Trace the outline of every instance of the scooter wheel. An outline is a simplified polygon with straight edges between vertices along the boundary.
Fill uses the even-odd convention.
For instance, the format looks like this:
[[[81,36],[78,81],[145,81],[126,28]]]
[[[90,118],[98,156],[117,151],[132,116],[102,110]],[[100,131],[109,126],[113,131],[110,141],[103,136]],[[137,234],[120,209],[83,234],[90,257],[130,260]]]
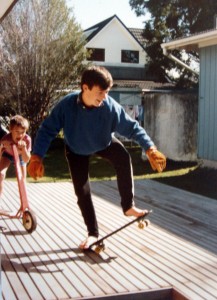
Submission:
[[[32,233],[36,228],[37,226],[37,222],[35,214],[30,210],[28,210],[23,212],[23,225],[26,230],[28,233]]]

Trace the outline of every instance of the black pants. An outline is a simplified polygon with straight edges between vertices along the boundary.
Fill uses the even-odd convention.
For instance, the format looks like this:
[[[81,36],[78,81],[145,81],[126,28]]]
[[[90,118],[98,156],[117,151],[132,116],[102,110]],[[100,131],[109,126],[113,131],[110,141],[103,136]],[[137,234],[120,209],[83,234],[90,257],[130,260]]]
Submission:
[[[79,155],[71,152],[68,146],[65,147],[65,152],[73,183],[76,196],[78,200],[78,204],[85,222],[88,231],[88,235],[94,236],[98,237],[99,234],[97,221],[95,211],[92,200],[91,193],[89,178],[89,156]],[[107,159],[114,167],[116,171],[118,187],[121,198],[121,205],[124,213],[133,206],[134,190],[132,167],[131,159],[129,154],[123,145],[119,140],[114,137],[111,144],[105,149],[96,153],[98,155],[103,158]]]

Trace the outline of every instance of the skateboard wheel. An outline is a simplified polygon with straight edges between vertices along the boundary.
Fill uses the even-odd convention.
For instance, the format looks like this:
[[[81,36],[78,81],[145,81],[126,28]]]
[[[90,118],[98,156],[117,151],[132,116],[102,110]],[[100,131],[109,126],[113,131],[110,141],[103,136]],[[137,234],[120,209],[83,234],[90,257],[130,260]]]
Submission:
[[[145,225],[146,227],[150,225],[150,221],[148,220],[143,221],[145,222]]]
[[[148,220],[142,220],[144,221],[140,221],[138,224],[138,227],[141,229],[143,229],[148,226],[150,225],[150,221]]]
[[[23,221],[23,225],[26,230],[28,233],[32,233],[36,228],[37,224],[36,216],[35,215],[31,210],[28,210],[23,212],[23,218],[22,216]]]
[[[145,222],[144,221],[140,221],[138,224],[138,226],[140,229],[144,229],[145,226],[146,228]]]
[[[99,247],[97,246],[94,251],[94,252],[98,254],[102,251],[101,247]]]
[[[99,254],[101,252],[105,250],[105,244],[103,243],[101,244],[96,245],[96,246],[94,250],[95,253]]]

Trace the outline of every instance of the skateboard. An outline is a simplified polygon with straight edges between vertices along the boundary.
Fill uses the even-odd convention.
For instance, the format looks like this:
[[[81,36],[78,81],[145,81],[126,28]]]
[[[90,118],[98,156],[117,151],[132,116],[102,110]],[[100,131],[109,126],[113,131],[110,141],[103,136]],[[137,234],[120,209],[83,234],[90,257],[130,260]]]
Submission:
[[[35,215],[33,211],[30,208],[28,200],[26,185],[25,180],[23,177],[20,165],[19,157],[16,145],[14,144],[11,145],[14,159],[14,162],[17,180],[20,199],[20,207],[16,214],[14,215],[10,212],[2,210],[0,210],[0,215],[11,218],[11,219],[15,218],[18,219],[22,218],[24,228],[25,228],[28,233],[32,233],[36,228],[37,224],[37,220]]]
[[[140,229],[144,229],[146,227],[150,225],[150,221],[147,219],[145,218],[153,211],[151,210],[147,211],[143,216],[138,217],[133,220],[129,222],[117,229],[101,238],[97,241],[91,244],[88,249],[93,251],[98,254],[103,251],[105,250],[105,246],[104,241],[108,238],[120,231],[127,227],[136,222],[138,222],[138,226]]]

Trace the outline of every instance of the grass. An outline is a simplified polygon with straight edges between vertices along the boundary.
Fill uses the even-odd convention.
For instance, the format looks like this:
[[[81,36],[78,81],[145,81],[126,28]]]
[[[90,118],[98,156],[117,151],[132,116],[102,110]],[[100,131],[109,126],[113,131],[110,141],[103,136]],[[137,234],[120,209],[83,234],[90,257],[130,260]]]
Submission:
[[[202,168],[198,162],[176,162],[171,160],[167,160],[167,169],[162,173],[157,173],[152,170],[148,161],[143,161],[141,158],[141,148],[135,144],[125,143],[127,148],[130,153],[132,160],[135,180],[140,179],[150,179],[182,189],[216,199],[217,199],[217,191],[216,187],[217,177],[217,170],[214,169]],[[64,148],[62,139],[55,139],[53,142],[44,160],[45,170],[45,176],[37,182],[49,182],[70,181],[70,175],[64,153]],[[90,178],[92,181],[103,180],[115,180],[116,178],[114,169],[107,161],[93,155],[90,160]],[[16,180],[14,169],[11,165],[7,174],[7,179]],[[30,182],[36,182],[28,176],[27,181]]]

